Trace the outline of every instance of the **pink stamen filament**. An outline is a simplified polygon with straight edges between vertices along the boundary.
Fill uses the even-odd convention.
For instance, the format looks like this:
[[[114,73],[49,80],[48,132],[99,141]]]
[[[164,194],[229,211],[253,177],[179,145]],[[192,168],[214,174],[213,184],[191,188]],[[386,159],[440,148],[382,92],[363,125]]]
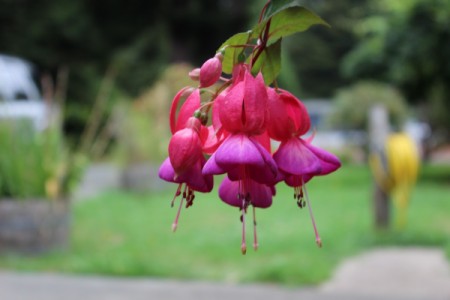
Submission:
[[[242,215],[242,239],[241,248],[242,254],[246,254],[247,247],[246,246],[246,241],[245,220],[245,197],[242,197],[242,209],[241,207]]]
[[[253,247],[255,251],[257,250],[259,246],[257,236],[257,230],[256,225],[257,227],[256,216],[256,209],[253,205],[253,220],[254,236],[254,240]]]
[[[172,231],[175,232],[178,226],[179,216],[180,218],[181,210],[183,205],[183,201],[186,197],[186,194],[187,186],[186,184],[183,193],[183,195],[180,201],[180,204],[177,212],[176,217],[172,225]],[[180,186],[181,188],[181,183]],[[180,190],[181,192],[181,189]]]
[[[239,180],[239,197],[241,198],[242,204],[241,208],[242,234],[241,251],[243,255],[245,255],[247,250],[246,241],[246,222],[245,217],[247,206],[247,194],[246,194],[248,190],[247,185],[247,174],[245,165],[240,165],[241,180]]]
[[[322,242],[317,229],[314,217],[308,195],[306,188],[306,187],[303,183],[302,185],[303,191],[307,204],[309,212],[314,230],[315,233],[316,243],[319,246],[317,247],[322,247]]]
[[[182,184],[179,184],[175,194],[171,202],[171,207],[173,207],[176,199],[181,193]]]

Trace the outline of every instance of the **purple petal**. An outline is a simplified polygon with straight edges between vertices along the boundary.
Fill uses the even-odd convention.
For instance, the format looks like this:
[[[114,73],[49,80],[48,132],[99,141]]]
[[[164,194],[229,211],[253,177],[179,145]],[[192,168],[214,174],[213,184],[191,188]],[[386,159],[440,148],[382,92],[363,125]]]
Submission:
[[[272,197],[275,193],[274,187],[261,184],[251,180],[248,180],[246,185],[247,189],[246,191],[241,191],[241,193],[250,194],[250,201],[251,205],[261,208],[266,208],[271,206],[272,202]],[[237,207],[242,207],[243,203],[242,199],[238,199],[240,183],[239,181],[231,181],[227,176],[222,182],[219,188],[219,196],[223,202],[229,205]]]
[[[239,190],[239,181],[232,181],[227,177],[225,177],[222,182],[220,186],[218,191],[220,199],[227,204],[233,206],[238,207],[242,207],[243,203],[242,204],[243,200],[238,198]]]
[[[258,142],[254,138],[250,138],[259,151],[265,163],[264,167],[256,167],[250,168],[250,178],[258,182],[263,184],[272,185],[276,183],[278,178],[278,168],[275,161],[267,150]]]
[[[206,161],[203,156],[201,159],[197,161],[195,165],[190,168],[176,179],[180,182],[185,182],[189,187],[196,191],[203,192],[210,192],[213,187],[213,175],[202,175],[202,168]]]
[[[208,159],[203,167],[202,173],[205,175],[211,175],[222,174],[226,172],[224,169],[219,166],[216,162],[215,155],[217,153],[213,153],[213,155]]]
[[[258,149],[252,141],[244,134],[235,134],[228,137],[216,151],[215,156],[215,160],[218,165],[222,168],[227,171],[237,165],[247,165],[260,166],[262,167],[266,164]]]
[[[258,183],[253,181],[249,186],[249,191],[251,204],[255,207],[263,208],[267,208],[271,206],[272,202],[272,196],[275,192],[272,188],[273,186],[270,187],[266,185]]]
[[[294,137],[286,141],[282,142],[278,150],[274,154],[274,159],[277,164],[279,169],[285,173],[295,175],[318,174],[322,172],[321,162],[319,158],[310,150],[306,146],[304,141],[298,138]]]
[[[175,178],[174,180],[175,174],[174,170],[170,162],[170,159],[168,158],[167,157],[161,165],[158,174],[161,179],[166,181],[176,183]]]
[[[322,170],[319,175],[325,175],[335,171],[336,170],[341,166],[341,163],[338,157],[337,157],[333,154],[327,151],[320,148],[314,146],[309,143],[305,143],[305,146],[319,158],[320,160]]]

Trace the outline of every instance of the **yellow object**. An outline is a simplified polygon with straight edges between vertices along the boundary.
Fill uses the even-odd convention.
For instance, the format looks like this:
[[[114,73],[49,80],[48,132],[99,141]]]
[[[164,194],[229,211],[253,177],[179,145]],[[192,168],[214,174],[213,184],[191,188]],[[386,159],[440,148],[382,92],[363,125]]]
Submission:
[[[417,149],[413,140],[405,133],[390,134],[385,145],[384,153],[372,153],[369,159],[370,165],[376,181],[383,190],[391,196],[398,213],[398,225],[403,228],[406,224],[407,216],[407,211],[411,190],[417,179],[420,161]]]

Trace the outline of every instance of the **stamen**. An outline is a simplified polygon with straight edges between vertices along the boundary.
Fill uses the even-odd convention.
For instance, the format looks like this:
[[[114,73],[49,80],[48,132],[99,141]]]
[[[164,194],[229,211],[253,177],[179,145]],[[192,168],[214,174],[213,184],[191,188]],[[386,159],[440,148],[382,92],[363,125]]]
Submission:
[[[175,232],[178,226],[179,216],[180,218],[181,211],[183,204],[184,199],[186,199],[186,194],[187,186],[186,184],[183,192],[183,196],[180,201],[180,204],[177,212],[176,217],[172,225],[172,231]]]
[[[173,207],[176,199],[181,193],[182,184],[179,184],[175,194],[171,202],[171,207]]]
[[[242,223],[242,234],[241,251],[243,255],[245,255],[247,250],[246,243],[246,234],[245,223],[246,203],[245,188],[243,180],[239,180],[239,188],[238,197],[242,202],[241,211],[241,215],[240,219]]]
[[[309,200],[308,194],[306,188],[306,187],[303,183],[302,186],[309,211],[315,233],[316,243],[319,246],[317,247],[322,247],[322,242],[317,229],[314,217],[312,210],[311,204]]]
[[[255,251],[257,250],[259,246],[257,236],[257,230],[256,225],[257,227],[256,216],[256,209],[253,205],[253,222],[254,236],[254,240],[253,247]]]
[[[246,253],[247,248],[246,245],[246,237],[245,218],[245,197],[243,197],[242,202],[242,206],[241,210],[242,214],[241,216],[242,224],[242,238],[241,251],[244,256]]]
[[[193,205],[193,200],[194,202],[195,196],[194,191],[190,188],[188,186],[188,191],[186,201],[186,208],[188,208]]]
[[[297,185],[299,186],[294,187],[294,198],[295,200],[296,198],[298,207],[302,209],[302,208],[306,206],[305,203],[302,188],[301,184]]]

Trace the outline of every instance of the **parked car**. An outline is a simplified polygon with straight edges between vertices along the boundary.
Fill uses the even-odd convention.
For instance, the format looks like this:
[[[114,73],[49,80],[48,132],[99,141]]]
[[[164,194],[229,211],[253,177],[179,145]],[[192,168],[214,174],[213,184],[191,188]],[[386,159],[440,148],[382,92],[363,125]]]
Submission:
[[[47,127],[50,119],[52,109],[43,99],[39,87],[38,77],[36,79],[36,68],[29,62],[20,58],[12,56],[0,54],[0,119],[12,119],[17,120],[22,119],[29,120],[35,129],[40,131]]]

